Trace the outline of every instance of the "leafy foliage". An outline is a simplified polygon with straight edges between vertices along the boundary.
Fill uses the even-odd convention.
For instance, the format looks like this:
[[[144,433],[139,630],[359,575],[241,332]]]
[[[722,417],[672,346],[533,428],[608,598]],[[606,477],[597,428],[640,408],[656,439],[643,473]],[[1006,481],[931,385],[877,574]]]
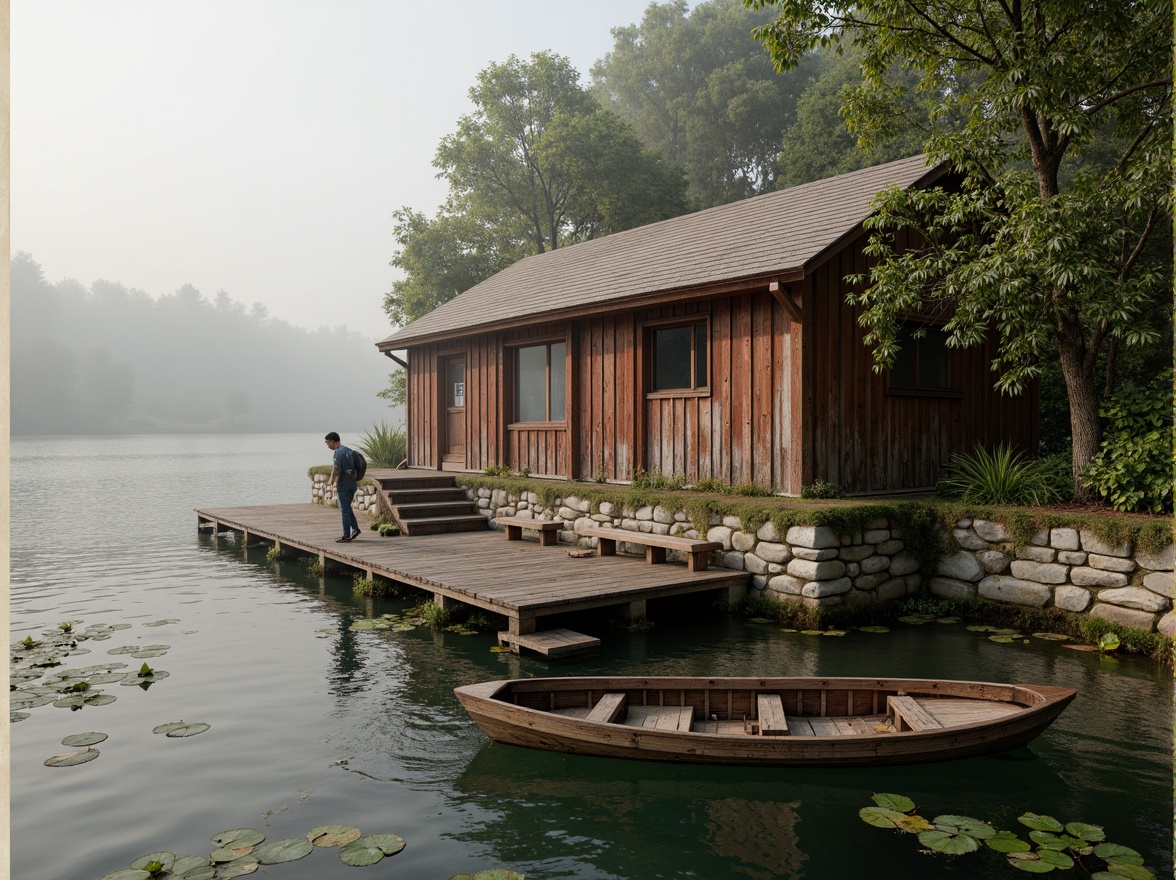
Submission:
[[[1085,482],[1117,510],[1128,511],[1171,512],[1173,507],[1173,485],[1176,475],[1174,467],[1172,425],[1173,403],[1172,375],[1169,371],[1148,386],[1142,388],[1130,383],[1124,384],[1113,398],[1105,404],[1101,412],[1106,424],[1099,452],[1083,474]]]
[[[1067,499],[1068,472],[1058,475],[1056,467],[1051,467],[1057,459],[1033,460],[1003,443],[990,452],[978,443],[972,454],[952,453],[950,474],[939,483],[938,489],[945,494],[973,504],[1010,504],[1043,505]]]
[[[407,434],[403,426],[394,428],[382,421],[373,426],[359,438],[356,445],[368,460],[370,467],[395,468],[405,460],[407,448]]]
[[[828,482],[821,480],[817,480],[812,483],[801,487],[800,497],[807,499],[832,499],[844,497],[844,490],[837,484]]]

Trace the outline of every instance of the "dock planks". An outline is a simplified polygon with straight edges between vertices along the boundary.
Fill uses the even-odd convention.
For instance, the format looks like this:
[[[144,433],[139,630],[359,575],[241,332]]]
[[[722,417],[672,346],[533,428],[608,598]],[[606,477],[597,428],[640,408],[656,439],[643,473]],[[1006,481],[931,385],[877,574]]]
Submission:
[[[300,504],[197,509],[198,525],[216,532],[231,530],[247,533],[364,571],[368,575],[395,580],[433,593],[443,601],[453,600],[507,616],[512,636],[534,634],[540,617],[618,605],[639,607],[648,600],[709,590],[727,590],[733,599],[745,592],[750,574],[721,568],[692,573],[680,564],[648,566],[641,557],[570,557],[558,548],[540,546],[537,540],[504,541],[495,531],[384,538],[369,530],[352,543],[334,543],[341,528],[338,508],[304,503]]]

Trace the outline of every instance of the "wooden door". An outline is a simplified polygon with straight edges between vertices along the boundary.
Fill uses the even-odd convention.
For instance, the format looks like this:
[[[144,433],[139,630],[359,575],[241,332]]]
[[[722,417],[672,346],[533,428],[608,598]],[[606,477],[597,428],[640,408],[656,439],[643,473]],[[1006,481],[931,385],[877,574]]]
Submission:
[[[444,456],[447,461],[459,461],[464,463],[465,455],[466,422],[465,407],[465,357],[448,358],[444,372],[445,387],[443,391],[443,398],[445,402],[445,439],[443,445]]]

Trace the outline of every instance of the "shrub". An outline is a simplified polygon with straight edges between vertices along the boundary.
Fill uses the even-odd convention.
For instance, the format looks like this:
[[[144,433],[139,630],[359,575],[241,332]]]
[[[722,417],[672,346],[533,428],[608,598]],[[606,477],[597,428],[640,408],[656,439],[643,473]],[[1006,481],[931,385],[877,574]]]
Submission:
[[[800,494],[800,497],[804,499],[835,499],[844,497],[844,490],[837,484],[828,482],[821,480],[816,480],[811,484],[802,486]]]
[[[978,443],[972,454],[952,453],[949,476],[939,482],[939,490],[945,494],[973,504],[1003,504],[1042,505],[1061,500],[1061,492],[1055,480],[1051,479],[1049,470],[1042,462],[1030,459],[1005,444],[998,445],[991,454]]]
[[[368,460],[370,466],[377,467],[394,468],[406,459],[407,435],[403,427],[393,428],[383,422],[375,425],[359,439],[356,445]]]
[[[1083,474],[1083,480],[1116,510],[1162,512],[1173,510],[1173,481],[1174,477],[1172,431],[1173,391],[1170,372],[1143,388],[1127,382],[1105,406],[1100,413],[1106,421],[1102,442],[1098,453]]]

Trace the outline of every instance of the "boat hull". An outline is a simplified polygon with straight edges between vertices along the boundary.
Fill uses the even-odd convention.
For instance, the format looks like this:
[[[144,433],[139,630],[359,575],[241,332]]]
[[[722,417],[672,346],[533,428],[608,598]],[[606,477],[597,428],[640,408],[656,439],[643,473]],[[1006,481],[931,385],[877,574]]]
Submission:
[[[576,754],[685,763],[778,766],[872,766],[952,760],[1013,749],[1031,742],[1060,714],[1076,694],[1071,689],[943,680],[828,678],[668,678],[620,678],[531,679],[482,683],[454,689],[459,701],[482,730],[495,741],[526,747]],[[814,709],[837,702],[841,695],[849,692],[851,703],[877,705],[878,696],[913,695],[924,701],[948,698],[959,704],[972,700],[1007,713],[996,719],[918,730],[860,735],[755,735],[707,732],[698,730],[664,730],[591,720],[536,708],[532,703],[571,704],[582,693],[586,710],[600,694],[625,692],[629,705],[645,705],[656,693],[659,706],[682,695],[673,705],[693,705],[695,716],[725,704],[732,705],[732,695],[778,694],[798,707],[813,706],[812,718],[826,719]]]

